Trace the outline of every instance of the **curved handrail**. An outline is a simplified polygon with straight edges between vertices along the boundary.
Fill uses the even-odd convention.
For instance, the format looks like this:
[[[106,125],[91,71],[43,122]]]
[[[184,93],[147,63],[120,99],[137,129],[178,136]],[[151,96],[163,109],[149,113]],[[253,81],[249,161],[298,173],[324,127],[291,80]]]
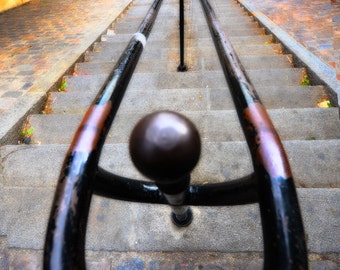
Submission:
[[[251,155],[254,169],[256,175],[264,241],[264,269],[308,269],[307,251],[304,236],[304,230],[294,183],[288,160],[281,141],[268,115],[238,58],[230,42],[226,37],[214,12],[207,0],[200,0],[205,14],[225,76],[229,85],[238,115]]]
[[[264,269],[308,269],[307,255],[301,216],[291,171],[281,142],[262,104],[241,65],[230,43],[226,38],[207,0],[201,0],[211,32],[215,38],[215,43],[237,110],[238,114],[251,154],[255,172],[240,179],[224,183],[201,185],[190,185],[183,203],[187,205],[233,205],[259,202],[263,226],[265,260]],[[85,262],[84,248],[87,218],[91,199],[93,193],[115,199],[165,204],[167,200],[154,183],[139,181],[115,175],[98,167],[99,156],[109,129],[112,123],[160,7],[162,0],[156,0],[114,68],[104,86],[85,115],[78,129],[66,156],[58,183],[47,230],[44,252],[44,269],[86,269]]]
[[[190,185],[183,204],[187,205],[204,206],[229,206],[234,205],[249,204],[258,202],[255,175],[253,172],[252,174],[236,180],[219,183],[209,184],[202,184]],[[97,195],[114,199],[137,202],[160,204],[169,204],[159,189],[157,185],[149,181],[140,181],[116,175],[101,168],[99,168],[94,185],[94,193]]]
[[[87,219],[93,190],[93,180],[98,169],[98,163],[100,154],[107,134],[115,116],[134,70],[150,32],[162,2],[162,0],[155,0],[138,30],[129,43],[127,47],[115,66],[104,86],[89,109],[87,111],[74,137],[63,164],[54,199],[48,225],[44,250],[44,269],[86,269],[84,249]]]

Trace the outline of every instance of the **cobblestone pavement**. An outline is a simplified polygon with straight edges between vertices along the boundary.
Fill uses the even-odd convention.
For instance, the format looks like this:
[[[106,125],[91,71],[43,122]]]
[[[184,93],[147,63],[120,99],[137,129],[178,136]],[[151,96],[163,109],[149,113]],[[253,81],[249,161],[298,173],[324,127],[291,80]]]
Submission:
[[[340,78],[340,64],[339,60],[340,52],[340,1],[330,0],[246,0],[253,5],[284,30],[310,51],[333,68],[336,68],[338,81]]]
[[[132,0],[99,0],[95,1],[83,0],[32,0],[28,4],[0,13],[0,116],[1,129],[5,129],[5,123],[10,130],[11,126],[8,122],[14,121],[21,117],[20,113],[12,117],[4,114],[13,109],[18,110],[18,104],[26,104],[22,99],[35,97],[35,99],[39,99],[39,93],[44,94],[63,74],[110,24],[126,6]]]

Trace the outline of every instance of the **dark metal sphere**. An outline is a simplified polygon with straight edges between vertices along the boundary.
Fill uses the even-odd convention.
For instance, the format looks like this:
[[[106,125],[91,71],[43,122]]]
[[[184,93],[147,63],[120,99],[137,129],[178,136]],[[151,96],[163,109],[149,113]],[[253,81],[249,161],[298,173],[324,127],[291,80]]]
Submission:
[[[152,180],[164,182],[170,182],[188,175],[198,162],[201,148],[200,138],[197,130],[193,123],[185,117],[177,113],[168,111],[160,111],[148,115],[139,121],[133,130],[130,139],[130,154],[133,162],[137,169],[144,175]]]

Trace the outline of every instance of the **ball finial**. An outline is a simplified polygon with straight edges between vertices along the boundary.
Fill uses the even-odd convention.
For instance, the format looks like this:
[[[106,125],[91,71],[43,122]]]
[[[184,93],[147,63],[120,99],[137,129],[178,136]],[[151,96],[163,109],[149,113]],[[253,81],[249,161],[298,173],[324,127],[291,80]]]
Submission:
[[[177,180],[189,174],[198,162],[201,148],[200,138],[197,130],[193,123],[185,117],[178,113],[167,111],[160,111],[148,115],[139,121],[133,130],[130,139],[130,154],[133,162],[137,169],[144,175],[152,180],[165,183]]]

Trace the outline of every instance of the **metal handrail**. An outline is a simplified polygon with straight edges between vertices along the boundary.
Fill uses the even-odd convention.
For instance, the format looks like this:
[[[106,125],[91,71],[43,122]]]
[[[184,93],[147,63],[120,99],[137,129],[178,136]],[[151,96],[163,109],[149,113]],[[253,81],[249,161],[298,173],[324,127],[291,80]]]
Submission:
[[[187,71],[187,67],[184,60],[185,55],[184,36],[185,32],[184,27],[185,23],[184,16],[184,0],[179,0],[179,24],[180,42],[180,63],[177,69],[180,73],[181,72]]]
[[[264,241],[264,269],[308,269],[308,261],[302,220],[295,187],[289,163],[281,141],[270,119],[242,65],[230,42],[226,37],[212,8],[207,0],[201,0],[201,4],[205,13],[206,19],[218,53],[223,70],[229,86],[243,131],[251,154],[254,170],[256,175]]]
[[[236,106],[240,121],[248,143],[253,161],[254,173],[239,179],[223,183],[199,185],[190,185],[182,203],[186,205],[204,205],[209,206],[246,204],[259,202],[260,206],[264,239],[265,269],[308,269],[307,255],[302,222],[293,180],[286,156],[279,138],[266,112],[239,61],[230,43],[226,38],[209,3],[205,0],[201,0],[211,32],[215,38],[215,44]],[[44,269],[86,269],[84,246],[87,220],[91,198],[93,193],[110,198],[140,202],[165,204],[169,202],[157,185],[150,182],[135,180],[112,174],[98,166],[99,157],[107,135],[144,46],[160,7],[162,0],[155,0],[143,21],[115,66],[104,86],[85,115],[75,135],[64,162],[55,195],[48,225],[44,250]]]
[[[258,202],[257,193],[257,188],[254,174],[249,175],[236,180],[226,182],[210,184],[202,184],[190,185],[183,204],[197,206],[227,206],[249,204]],[[113,199],[136,202],[160,204],[169,204],[157,185],[149,181],[140,181],[116,175],[101,168],[99,168],[94,185],[94,193],[97,195]]]
[[[97,174],[99,157],[107,134],[119,107],[124,94],[155,20],[162,2],[162,0],[155,0],[138,30],[130,41],[124,52],[118,61],[103,88],[99,93],[90,107],[87,111],[74,137],[63,164],[54,199],[48,225],[44,250],[44,269],[86,269],[85,256],[85,242],[86,226],[90,203],[93,191],[93,180]]]

